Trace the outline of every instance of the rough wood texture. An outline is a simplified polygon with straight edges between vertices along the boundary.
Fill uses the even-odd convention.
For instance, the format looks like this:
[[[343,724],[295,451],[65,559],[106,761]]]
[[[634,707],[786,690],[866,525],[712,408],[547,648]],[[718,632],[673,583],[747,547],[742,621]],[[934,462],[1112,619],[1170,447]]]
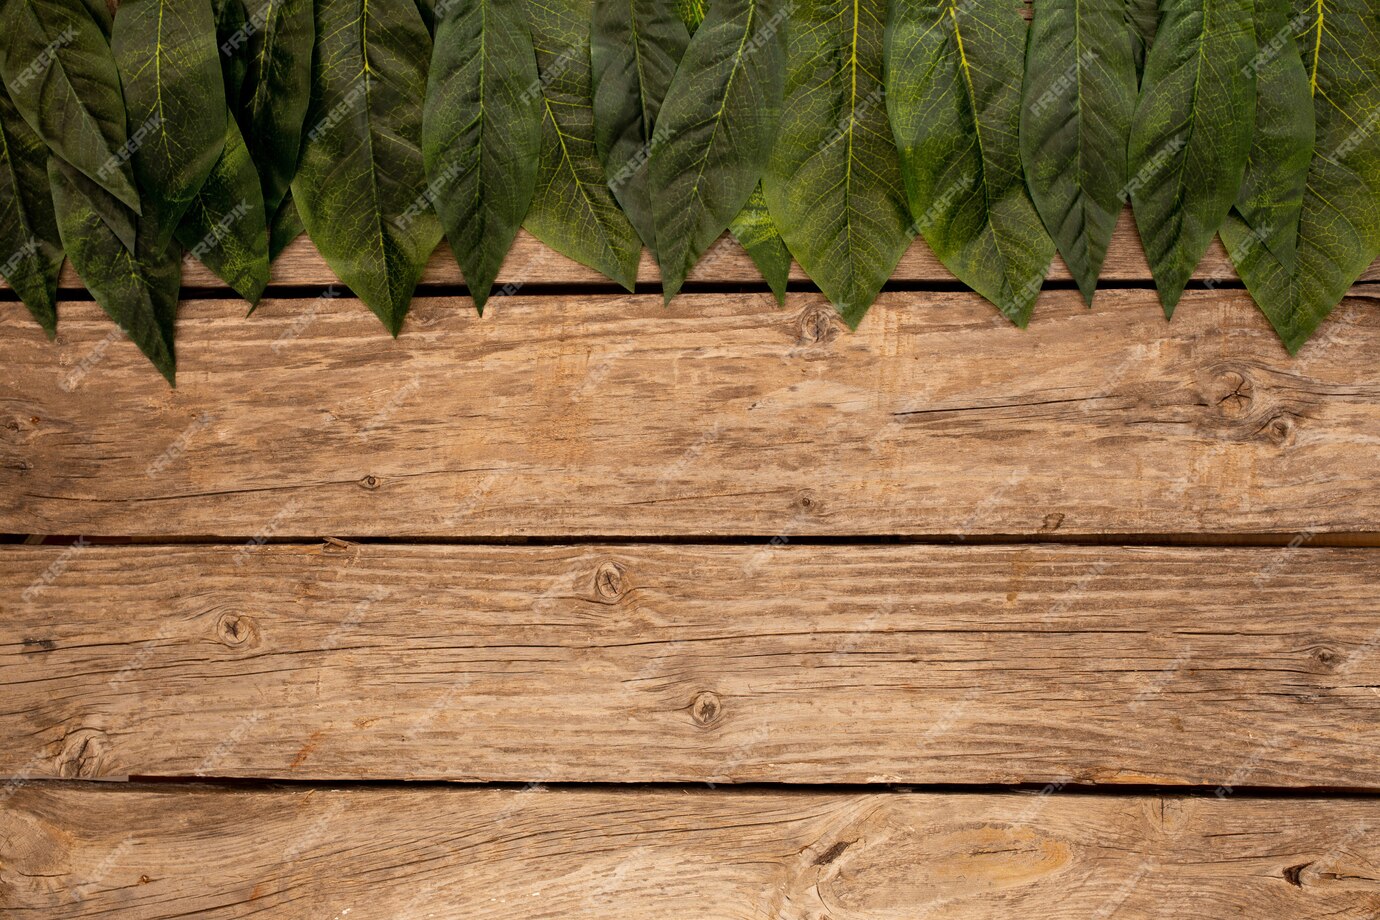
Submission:
[[[129,775],[620,782],[664,781],[1169,783],[1380,788],[1380,612],[1374,604],[1380,553],[1371,550],[860,546],[248,547],[3,547],[0,558],[0,775],[115,777]]]
[[[0,807],[0,910],[18,917],[227,918],[267,916],[308,920],[419,920],[438,917],[585,920],[951,920],[1186,917],[1371,920],[1380,908],[1380,801],[1248,799],[804,792],[392,789],[234,791],[39,785],[22,788]]]
[[[1380,498],[1372,456],[1380,429],[1380,317],[1371,288],[1360,288],[1298,357],[1291,360],[1249,299],[1231,291],[1191,292],[1169,324],[1149,291],[1108,292],[1088,311],[1073,292],[1047,292],[1028,331],[1016,330],[975,294],[899,293],[883,296],[856,334],[847,334],[822,298],[801,294],[782,310],[765,294],[683,296],[668,310],[657,296],[507,297],[480,320],[455,300],[419,300],[402,336],[392,341],[357,301],[326,298],[269,301],[250,319],[239,301],[189,303],[179,322],[179,384],[171,391],[92,303],[65,304],[58,345],[49,344],[17,303],[0,305],[0,533],[277,536],[980,534],[1014,535],[1209,532],[1380,531]]]
[[[497,285],[552,284],[612,284],[607,277],[557,253],[522,230],[498,277]],[[1148,281],[1151,277],[1129,209],[1119,221],[1101,277],[1105,287],[1120,281]],[[338,280],[308,239],[304,236],[292,243],[274,264],[273,284],[330,285]],[[726,235],[689,277],[691,282],[762,283],[761,275],[741,247]],[[917,239],[898,264],[892,280],[899,282],[933,281],[958,283],[952,274],[940,264],[923,240]],[[1221,242],[1215,239],[1194,274],[1197,279],[1222,283],[1237,281],[1237,275]],[[422,279],[423,284],[463,284],[463,278],[446,244],[436,250]],[[201,263],[190,257],[185,261],[183,282],[186,287],[226,288],[223,282]],[[639,273],[640,282],[659,283],[659,272],[654,260],[644,251]],[[70,262],[64,269],[60,285],[65,289],[84,289]],[[1056,256],[1048,276],[1053,280],[1072,279],[1062,260]],[[1380,280],[1380,261],[1364,273],[1361,280]],[[809,280],[797,264],[793,266],[791,278],[798,281]],[[0,288],[8,287],[0,278]]]

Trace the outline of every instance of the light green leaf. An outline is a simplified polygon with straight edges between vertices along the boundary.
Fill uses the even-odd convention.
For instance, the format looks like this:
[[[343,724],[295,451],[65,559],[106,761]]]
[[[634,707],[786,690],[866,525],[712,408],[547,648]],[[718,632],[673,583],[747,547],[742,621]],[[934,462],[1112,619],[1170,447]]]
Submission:
[[[50,162],[49,173],[61,239],[81,279],[103,310],[123,329],[168,381],[174,384],[175,368],[173,336],[181,274],[181,248],[175,243],[155,246],[153,229],[142,222],[135,254],[130,252],[110,230],[76,183],[70,182],[70,175],[57,168],[55,159]]]
[[[1027,193],[1022,171],[1018,134],[1026,26],[1015,5],[998,0],[932,3],[925,0],[893,0],[887,38],[887,104],[900,155],[912,216],[936,255],[956,276],[986,298],[1019,327],[1027,323],[1055,250]]]
[[[438,7],[437,40],[426,93],[422,147],[435,207],[478,310],[482,312],[495,279],[530,206],[536,186],[543,117],[540,94],[531,92],[538,79],[536,59],[524,12],[525,0],[453,0]]]
[[[664,295],[668,302],[678,292],[690,270],[730,224],[749,199],[765,171],[777,132],[785,78],[785,30],[788,6],[785,0],[723,0],[712,6],[692,38],[661,109],[652,150],[649,174]]]
[[[421,149],[422,110],[431,40],[413,0],[317,0],[312,98],[300,163],[292,187],[294,202],[314,243],[331,268],[379,317],[392,334],[398,335],[425,264],[441,239],[441,226],[430,204]]]
[[[524,226],[546,245],[602,273],[630,290],[634,289],[641,244],[635,229],[621,210],[607,185],[594,140],[594,118],[589,43],[592,0],[546,0],[525,5],[536,50],[539,80],[529,91],[539,95],[542,112],[542,135],[536,191]]]
[[[730,223],[729,230],[747,252],[765,279],[779,304],[784,304],[793,258],[771,216],[763,188],[760,181],[742,209]]]
[[[137,212],[141,208],[127,141],[126,109],[118,71],[107,38],[108,25],[96,19],[88,6],[66,0],[3,0],[4,29],[0,29],[0,73],[18,111],[51,150]]]
[[[1020,131],[1021,154],[1029,191],[1038,213],[1073,275],[1087,304],[1091,304],[1110,239],[1125,202],[1120,195],[1128,178],[1126,152],[1138,87],[1131,32],[1126,28],[1122,10],[1101,0],[1035,0],[1027,51]]]
[[[257,304],[269,280],[269,238],[259,178],[237,124],[232,119],[227,121],[227,134],[223,152],[211,174],[198,192],[177,230],[177,238],[190,253],[208,267],[252,305]]]
[[[1291,353],[1296,353],[1346,294],[1355,281],[1380,255],[1380,113],[1380,16],[1367,0],[1330,0],[1323,5],[1298,0],[1294,23],[1305,23],[1298,40],[1314,104],[1316,130],[1315,151],[1308,169],[1297,234],[1297,268],[1293,273],[1239,217],[1232,216],[1222,228],[1223,239],[1245,284]]]
[[[210,0],[123,0],[114,22],[111,44],[124,90],[135,174],[140,188],[145,228],[154,233],[153,247],[163,249],[216,164],[224,147],[228,114],[224,99],[224,86],[215,39],[215,24]]]
[[[311,72],[315,25],[312,0],[249,0],[250,20],[256,27],[221,44],[223,53],[227,46],[243,48],[246,71],[235,116],[260,176],[267,213],[274,213],[286,196],[296,172],[311,93]]]
[[[1256,52],[1252,0],[1164,0],[1157,38],[1148,56],[1144,81],[1134,117],[1129,153],[1131,175],[1128,190],[1140,236],[1166,315],[1171,316],[1186,284],[1231,207],[1241,185],[1253,132],[1256,94],[1251,62]]]
[[[0,273],[51,338],[57,332],[56,291],[64,256],[58,231],[49,186],[47,163],[50,157],[48,149],[18,113],[6,92],[0,86]]]
[[[859,0],[847,5],[828,0],[796,0],[790,17],[787,82],[780,131],[763,185],[772,216],[791,253],[853,328],[857,326],[911,242],[912,230],[898,154],[888,122],[882,78],[886,0]]]
[[[610,188],[647,248],[655,255],[657,249],[648,175],[649,160],[657,115],[689,41],[689,30],[666,0],[595,0],[591,47],[593,81],[595,142]]]

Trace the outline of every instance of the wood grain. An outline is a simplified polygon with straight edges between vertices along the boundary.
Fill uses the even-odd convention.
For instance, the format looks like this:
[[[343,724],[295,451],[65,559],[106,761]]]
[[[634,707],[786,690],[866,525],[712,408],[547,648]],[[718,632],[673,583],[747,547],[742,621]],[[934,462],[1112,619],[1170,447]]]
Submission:
[[[897,293],[885,295],[853,335],[819,296],[800,294],[782,310],[765,294],[686,296],[667,309],[657,296],[506,297],[481,320],[456,299],[420,299],[401,338],[392,341],[358,302],[338,297],[269,301],[250,319],[237,301],[191,302],[179,318],[179,387],[171,391],[92,303],[67,304],[57,345],[47,342],[17,304],[0,304],[0,533],[250,537],[271,526],[278,536],[742,535],[1256,533],[1380,532],[1380,490],[1373,455],[1380,431],[1380,333],[1375,289],[1362,287],[1297,358],[1290,358],[1248,298],[1228,290],[1190,292],[1169,324],[1149,291],[1108,292],[1088,311],[1073,292],[1047,292],[1028,331],[1013,328],[979,297],[965,293]]]
[[[980,783],[1053,782],[1380,788],[1374,753],[1380,749],[1380,552],[1370,550],[859,546],[248,546],[241,547],[2,547],[0,559],[0,775],[108,778],[128,775],[616,782]]]
[[[1370,920],[1380,908],[1380,802],[1373,800],[1124,797],[646,790],[362,789],[180,790],[37,784],[17,790],[0,808],[0,909],[17,917],[232,918],[265,916],[317,920],[417,920],[439,917],[593,920],[952,920],[1175,917]]]
[[[516,288],[529,284],[613,284],[608,278],[550,249],[526,232],[521,230],[497,278],[497,286],[510,285]],[[1112,240],[1101,276],[1104,287],[1115,287],[1117,282],[1150,280],[1150,273],[1129,209],[1123,213]],[[689,276],[690,282],[763,284],[761,275],[738,243],[726,234]],[[333,285],[339,281],[305,235],[292,242],[273,266],[273,285]],[[891,278],[895,282],[958,282],[937,259],[923,240],[917,238],[899,263]],[[1196,279],[1227,284],[1238,278],[1223,245],[1215,239],[1194,273]],[[431,257],[421,284],[463,284],[463,277],[447,245],[443,243]],[[183,285],[190,288],[226,288],[223,282],[201,263],[188,255],[184,265]],[[659,271],[652,257],[644,251],[639,271],[639,282],[659,285]],[[85,287],[69,262],[65,267],[59,283],[64,290],[80,290]],[[1053,280],[1072,280],[1063,260],[1056,256],[1048,277]],[[1359,280],[1380,280],[1379,260]],[[792,266],[791,278],[796,281],[809,280],[797,264]],[[0,289],[8,287],[0,278]]]

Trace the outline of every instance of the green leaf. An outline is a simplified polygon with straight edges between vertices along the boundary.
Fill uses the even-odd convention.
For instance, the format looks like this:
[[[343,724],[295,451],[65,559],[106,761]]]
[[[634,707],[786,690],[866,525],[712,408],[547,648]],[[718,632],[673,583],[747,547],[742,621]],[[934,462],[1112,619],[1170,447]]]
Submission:
[[[1289,18],[1288,0],[1256,0],[1256,22],[1259,51],[1249,66],[1258,79],[1254,134],[1243,181],[1233,206],[1243,223],[1291,273],[1297,264],[1297,239],[1307,177],[1315,140],[1315,121],[1309,81]]]
[[[286,247],[306,231],[290,192],[280,204],[270,226],[269,256],[271,262],[276,260]]]
[[[154,234],[154,248],[163,249],[194,200],[197,192],[215,167],[224,146],[228,118],[210,0],[123,0],[115,19],[111,43],[123,85],[130,126],[134,168],[142,196],[144,228]]]
[[[1123,18],[1124,28],[1129,29],[1132,46],[1132,53],[1137,80],[1143,76],[1146,58],[1153,43],[1158,24],[1159,8],[1159,0],[1124,0]]]
[[[692,38],[661,108],[649,168],[659,260],[666,301],[672,299],[697,261],[724,232],[749,199],[765,171],[778,128],[785,78],[785,29],[788,6],[787,0],[722,0],[711,7]]]
[[[0,86],[0,272],[51,339],[57,330],[56,291],[64,256],[54,214],[47,171],[48,149],[18,113],[5,90]]]
[[[252,30],[247,9],[243,0],[212,0],[213,13],[216,24],[216,37],[227,105],[232,112],[238,110],[244,83],[248,70],[248,57],[246,51],[246,38]]]
[[[16,107],[33,130],[51,150],[137,212],[141,208],[127,141],[126,109],[119,76],[103,22],[96,19],[89,7],[66,0],[6,0],[3,10],[5,27],[0,32],[0,73]]]
[[[456,259],[462,270],[477,308],[482,314],[494,281],[531,204],[536,185],[542,133],[541,97],[530,90],[538,81],[536,58],[524,13],[525,0],[454,0],[438,8],[437,41],[428,82],[423,123],[423,152],[435,206]]]
[[[126,248],[133,250],[136,244],[138,216],[121,201],[101,186],[65,161],[53,156],[52,166],[62,172],[67,182],[77,187],[85,198],[89,207],[96,211],[108,228]]]
[[[760,181],[743,208],[729,225],[729,231],[748,253],[768,284],[780,305],[784,304],[793,259],[770,214]],[[705,18],[705,0],[676,0],[677,11],[692,36]]]
[[[1253,133],[1256,92],[1251,62],[1256,52],[1252,0],[1165,0],[1157,39],[1148,56],[1142,90],[1134,115],[1129,152],[1131,178],[1127,186],[1140,236],[1166,315],[1171,316],[1186,284],[1231,207],[1241,185]]]
[[[677,12],[662,0],[595,0],[591,45],[595,139],[608,184],[647,248],[656,254],[655,228],[648,179],[648,167],[656,117],[689,41],[689,31]]]
[[[796,0],[790,15],[787,82],[780,131],[763,185],[770,211],[790,251],[852,327],[856,327],[908,247],[912,234],[899,157],[887,117],[882,79],[886,0],[859,0],[847,5],[828,0]]]
[[[435,37],[437,18],[437,6],[443,7],[448,2],[455,2],[455,0],[443,0],[439,4],[434,0],[416,0],[417,7],[429,34]]]
[[[287,194],[296,173],[311,94],[312,54],[316,35],[312,0],[250,0],[248,6],[255,29],[223,43],[221,47],[240,45],[244,50],[246,72],[236,113],[239,125],[260,175],[267,212],[274,214]]]
[[[173,336],[181,274],[181,250],[175,243],[156,246],[152,227],[141,221],[137,250],[133,254],[114,235],[77,184],[70,181],[70,174],[56,168],[55,160],[50,163],[49,173],[61,239],[79,275],[99,305],[128,335],[170,383],[174,383],[175,366]]]
[[[105,0],[82,0],[83,4],[97,23],[107,40],[110,38],[113,25],[113,10]]]
[[[293,197],[306,229],[329,266],[376,314],[393,335],[398,335],[427,260],[441,240],[441,226],[428,200],[421,144],[422,110],[431,40],[413,0],[317,0],[312,94],[300,164],[292,186]]]
[[[235,121],[227,120],[227,134],[222,155],[177,229],[177,238],[190,253],[208,267],[252,305],[259,301],[269,281],[269,239],[261,188],[245,142]]]
[[[1121,193],[1128,178],[1126,152],[1139,85],[1131,33],[1125,26],[1122,10],[1099,0],[1035,0],[1027,51],[1020,131],[1021,155],[1031,199],[1090,306],[1115,225],[1125,205]]]
[[[539,79],[528,91],[538,96],[542,112],[542,134],[536,191],[524,226],[548,246],[602,273],[630,290],[634,288],[641,246],[637,233],[622,211],[607,184],[594,141],[594,120],[589,42],[592,0],[546,0],[525,5],[536,51]]]
[[[936,4],[922,0],[893,0],[887,35],[887,104],[901,159],[912,217],[936,255],[958,278],[992,302],[1019,327],[1027,323],[1055,250],[1029,197],[1023,178],[1018,135],[1026,26],[1015,5],[998,0],[969,0]]]
[[[742,209],[729,225],[729,230],[748,253],[756,266],[763,275],[779,304],[784,305],[793,257],[770,214],[762,184],[759,183]]]
[[[1298,39],[1313,100],[1316,129],[1315,151],[1309,166],[1297,233],[1297,268],[1293,273],[1238,215],[1230,217],[1222,229],[1223,238],[1245,284],[1291,353],[1296,353],[1346,294],[1355,281],[1380,255],[1380,110],[1380,18],[1367,0],[1330,0],[1324,6],[1298,0],[1294,25],[1305,24]]]

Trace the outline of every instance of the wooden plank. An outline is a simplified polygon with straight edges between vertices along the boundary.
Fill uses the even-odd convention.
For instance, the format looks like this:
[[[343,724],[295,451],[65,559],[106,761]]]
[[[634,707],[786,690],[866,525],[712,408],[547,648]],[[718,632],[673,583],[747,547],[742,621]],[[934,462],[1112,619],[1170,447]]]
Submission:
[[[17,790],[0,808],[0,909],[21,916],[154,918],[266,916],[318,920],[418,920],[435,917],[619,920],[818,920],[986,920],[999,916],[1030,918],[1169,917],[1370,920],[1380,908],[1380,804],[1376,800],[1203,798],[674,790],[278,789],[256,791],[38,784]]]
[[[1371,550],[860,546],[252,546],[2,547],[0,555],[0,774],[102,778],[128,775],[621,782],[672,781],[840,783],[1141,783],[1380,788],[1374,757],[1380,746],[1380,553]]]
[[[1016,330],[975,294],[897,293],[884,296],[853,335],[819,296],[800,294],[783,310],[766,294],[686,296],[667,309],[658,296],[507,297],[480,320],[460,299],[421,299],[401,338],[392,341],[357,301],[327,298],[268,301],[249,319],[240,301],[190,302],[179,320],[179,386],[170,391],[92,303],[65,304],[58,344],[49,343],[16,303],[0,305],[0,533],[249,537],[271,527],[278,536],[715,535],[1274,533],[1380,532],[1380,491],[1373,456],[1380,431],[1380,333],[1375,288],[1359,288],[1298,358],[1290,358],[1248,297],[1226,290],[1190,292],[1169,324],[1149,291],[1107,292],[1090,311],[1073,292],[1046,292],[1029,330]]]
[[[521,230],[496,282],[518,288],[527,284],[612,284],[606,277],[558,253]],[[1113,237],[1102,274],[1103,285],[1110,287],[1124,281],[1148,281],[1151,277],[1129,209],[1124,212]],[[742,248],[727,234],[690,276],[692,282],[761,284],[761,275]],[[273,284],[326,285],[337,283],[337,278],[305,235],[289,245],[274,266]],[[940,263],[923,240],[917,239],[900,261],[892,277],[897,282],[956,282],[954,276]],[[1194,273],[1196,279],[1226,283],[1238,280],[1235,270],[1221,242],[1215,239]],[[442,244],[432,256],[422,279],[423,284],[463,284],[463,278],[447,245]],[[224,283],[202,264],[189,256],[185,262],[183,283],[185,287],[225,288]],[[639,272],[640,282],[659,283],[659,272],[654,260],[644,251]],[[68,291],[85,287],[70,263],[65,266],[60,285]],[[1056,256],[1048,277],[1053,280],[1071,280],[1071,276],[1062,260]],[[1380,260],[1360,280],[1380,280]],[[809,280],[797,264],[792,267],[791,278],[797,281]],[[0,289],[8,286],[0,278]]]

